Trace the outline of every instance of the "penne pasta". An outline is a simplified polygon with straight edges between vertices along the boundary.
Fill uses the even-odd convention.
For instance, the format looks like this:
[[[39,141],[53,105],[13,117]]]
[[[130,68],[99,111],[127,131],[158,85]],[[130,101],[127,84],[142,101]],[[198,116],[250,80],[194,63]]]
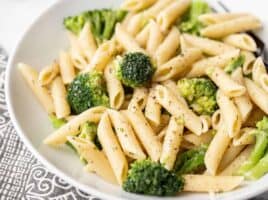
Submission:
[[[62,80],[61,77],[58,77],[52,82],[51,87],[51,94],[55,108],[56,117],[60,119],[63,118],[67,117],[71,112],[70,106],[69,105],[67,101],[67,94],[66,89]]]
[[[116,25],[115,33],[115,37],[117,42],[128,52],[144,52],[144,51],[139,45],[137,41],[129,34],[128,35],[127,31],[119,24]]]
[[[231,176],[235,174],[239,168],[249,157],[253,149],[253,145],[250,145],[246,147],[232,162],[221,172],[220,173],[219,175],[222,176]]]
[[[254,52],[257,50],[257,46],[256,43],[252,37],[245,33],[240,33],[238,34],[233,34],[228,36],[224,38],[223,39],[224,43],[225,43],[240,49],[249,51]]]
[[[142,149],[134,133],[130,124],[120,112],[113,110],[109,109],[108,112],[110,118],[113,126],[114,128],[120,144],[125,154],[131,158],[141,160],[146,158],[146,155],[144,154]]]
[[[222,160],[224,153],[228,147],[231,141],[231,138],[229,137],[227,132],[224,126],[224,122],[218,129],[216,134],[209,145],[204,159],[205,165],[210,175],[216,175],[221,159]]]
[[[235,146],[231,144],[227,150],[226,150],[222,159],[219,166],[219,170],[217,171],[221,171],[220,172],[228,166],[238,155],[242,152],[245,147],[245,145]]]
[[[233,51],[227,52],[223,54],[222,54],[212,57],[205,58],[193,64],[193,65],[189,73],[187,73],[186,77],[200,77],[205,75],[208,68],[217,66],[218,67],[222,69],[227,66],[228,63],[235,58],[239,56],[240,51],[239,50],[235,50]]]
[[[175,1],[173,0],[158,0],[155,4],[148,9],[144,11],[144,16],[145,14],[146,18],[154,18],[152,19],[156,18],[159,13],[163,10],[170,4]]]
[[[252,101],[263,111],[267,114],[268,114],[268,92],[267,94],[264,90],[251,80],[247,78],[245,78],[245,84],[249,95]]]
[[[245,94],[246,90],[246,89],[243,85],[239,84],[235,81],[226,73],[221,69],[218,67],[211,67],[206,70],[206,73],[213,82],[221,89],[223,93],[229,97],[237,97],[242,95]]]
[[[242,54],[245,58],[245,61],[242,68],[243,69],[243,73],[246,75],[248,75],[252,73],[254,63],[256,59],[253,53],[248,51],[241,51],[241,56]]]
[[[97,45],[93,35],[91,31],[90,23],[85,23],[85,24],[79,35],[78,41],[79,45],[81,48],[83,52],[83,53],[87,59],[87,61],[91,61],[97,49]]]
[[[158,67],[153,77],[153,81],[158,82],[166,81],[166,80],[174,78],[177,78],[183,74],[187,73],[187,71],[191,65],[202,57],[202,54],[200,50],[195,48],[192,48],[188,50],[183,54],[179,55],[173,58],[167,62],[162,65]]]
[[[85,68],[88,63],[88,62],[81,47],[77,37],[72,33],[70,32],[69,31],[68,36],[71,46],[70,53],[70,57],[72,61],[73,64],[77,69],[82,70]]]
[[[115,175],[118,183],[120,184],[118,185],[122,185],[127,176],[128,166],[127,160],[117,140],[115,133],[114,133],[107,113],[104,113],[101,118],[99,124],[97,131],[97,134],[100,142],[112,168]]]
[[[233,145],[236,146],[241,146],[245,145],[252,144],[255,142],[255,138],[254,133],[256,129],[254,128],[244,127],[246,128],[241,129],[240,134],[233,138]]]
[[[178,1],[175,1],[167,6],[166,8],[161,11],[157,17],[157,22],[160,26],[163,31],[164,31],[168,30],[171,26],[171,25],[175,23],[176,20],[184,14],[187,10],[191,3],[191,1],[189,0],[182,0]]]
[[[154,55],[155,61],[156,59],[157,66],[160,66],[166,62],[175,55],[177,50],[179,47],[180,42],[179,37],[180,39],[180,33],[177,27],[172,27],[170,31],[166,37],[163,41],[158,47],[159,48],[155,49],[156,51]]]
[[[156,162],[159,161],[161,153],[161,144],[150,125],[149,124],[146,120],[142,113],[139,109],[138,107],[132,107],[131,109],[126,111],[122,111],[123,113],[127,118],[131,124],[136,133],[136,134],[150,158],[151,158],[151,160]]]
[[[217,102],[220,109],[221,115],[222,118],[226,129],[226,131],[231,138],[235,137],[239,132],[242,125],[242,119],[238,109],[237,108],[232,100],[221,91],[219,90],[217,93]]]
[[[110,182],[115,184],[117,183],[116,178],[108,161],[106,157],[103,152],[98,150],[94,144],[91,141],[83,139],[78,137],[68,136],[67,139],[74,147],[77,151],[80,156],[87,161],[87,164],[85,168],[88,172],[93,172]]]
[[[246,16],[250,15],[247,13],[208,13],[206,14],[205,14],[198,16],[198,19],[202,24],[207,25],[211,25],[220,23],[231,20]]]
[[[151,124],[156,127],[160,125],[161,113],[161,105],[156,102],[156,99],[155,92],[154,88],[152,88],[149,93],[145,108],[145,116]]]
[[[112,64],[110,64],[105,68],[104,75],[104,76],[106,83],[108,94],[109,95],[110,107],[114,109],[120,109],[124,102],[125,97],[124,90],[124,89],[121,82],[118,80],[115,74],[115,71]]]
[[[150,23],[150,29],[149,36],[146,47],[147,47],[146,49],[149,54],[149,55],[154,56],[156,50],[159,46],[164,38],[164,36],[161,31],[160,28],[160,26],[154,21],[152,20],[148,23]]]
[[[113,57],[116,51],[115,42],[115,40],[111,40],[103,43],[99,46],[92,58],[90,63],[84,70],[84,72],[92,71],[93,70],[100,71],[104,71],[105,67],[106,67]]]
[[[262,84],[264,83],[263,82],[262,77],[264,74],[267,74],[265,65],[264,64],[261,57],[258,57],[255,61],[253,65],[252,72],[252,80],[264,89],[267,88],[262,86],[266,86]]]
[[[190,132],[189,134],[189,132],[184,134],[183,137],[184,140],[195,145],[196,146],[204,145],[205,144],[209,144],[213,138],[212,130],[210,130],[206,132],[199,136],[198,136],[195,134]]]
[[[184,175],[185,183],[184,187],[184,191],[193,192],[223,192],[230,191],[241,185],[244,179],[242,176],[218,176],[198,175]]]
[[[162,151],[160,159],[160,163],[162,163],[166,169],[171,170],[172,170],[178,153],[183,136],[184,123],[182,119],[183,118],[177,118],[173,116],[174,117],[171,117],[168,127],[167,127],[163,143]]]
[[[51,145],[56,146],[62,144],[64,144],[67,140],[67,136],[74,136],[78,134],[80,130],[79,129],[81,125],[88,121],[91,122],[98,123],[103,113],[105,112],[106,108],[101,106],[97,107],[94,107],[89,109],[74,117],[65,124],[48,136],[46,138],[43,142],[48,145]]]
[[[216,111],[213,113],[211,120],[212,126],[212,127],[214,130],[218,130],[218,129],[220,125],[223,121],[223,117],[222,117],[220,109]]]
[[[72,82],[75,77],[75,70],[69,53],[68,53],[61,51],[59,55],[59,61],[60,73],[63,80],[64,84],[68,84]]]
[[[144,17],[143,13],[140,13],[133,15],[129,21],[129,22],[126,27],[126,31],[132,36],[134,36],[138,34],[144,26],[146,21],[145,16]]]
[[[136,36],[135,38],[137,42],[142,48],[146,48],[146,45],[149,37],[150,31],[150,24],[147,24]]]
[[[183,37],[186,43],[194,47],[201,49],[203,53],[213,56],[219,55],[235,50],[235,48],[229,45],[223,43],[219,41],[209,39],[191,35],[189,34],[183,34]]]
[[[243,124],[246,121],[250,114],[253,108],[253,104],[252,104],[250,99],[248,95],[248,94],[247,90],[244,95],[237,97],[236,97],[233,99],[235,104],[236,105],[239,112],[241,116]],[[236,81],[238,83],[244,86],[244,82],[243,73],[241,68],[237,68],[231,75],[232,79]]]
[[[251,30],[259,29],[261,27],[261,23],[258,18],[254,17],[256,16],[246,15],[248,16],[244,16],[230,20],[220,23],[212,25],[209,26],[201,30],[201,35],[206,37],[218,39],[234,33],[245,32]]]
[[[149,93],[147,88],[143,87],[138,87],[140,88],[135,88],[133,94],[133,95],[129,103],[128,108],[135,107],[136,105],[140,108],[139,109],[143,110],[145,107],[147,103],[148,96],[148,92]]]
[[[55,110],[52,98],[47,89],[39,84],[38,79],[38,73],[31,67],[25,64],[21,63],[19,63],[18,66],[18,68],[24,79],[28,85],[31,89],[34,94],[37,98],[41,105],[42,105],[46,112],[50,114],[54,112]]]
[[[59,73],[59,65],[56,61],[54,62],[50,65],[49,65],[40,71],[39,75],[38,76],[38,81],[41,86],[49,85],[53,80]]]
[[[159,86],[156,86],[156,98],[157,102],[161,105],[171,114],[176,117],[180,117],[184,118],[185,126],[194,133],[198,135],[200,135],[204,132],[205,132],[203,129],[203,125],[201,119],[192,112],[194,111],[191,110],[182,102],[171,92],[165,87],[161,85],[157,85]]]
[[[145,9],[151,6],[158,1],[156,0],[126,0],[126,2],[125,0],[121,6],[123,9],[133,12],[137,12]]]

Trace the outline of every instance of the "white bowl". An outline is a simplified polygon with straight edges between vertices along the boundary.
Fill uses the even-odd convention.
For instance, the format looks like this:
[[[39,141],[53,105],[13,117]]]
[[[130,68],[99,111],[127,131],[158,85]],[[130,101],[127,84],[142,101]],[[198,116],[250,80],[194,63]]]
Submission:
[[[6,92],[8,108],[15,128],[26,145],[37,158],[51,171],[75,186],[87,192],[95,195],[103,199],[116,200],[128,199],[132,200],[137,199],[154,200],[163,198],[141,196],[127,193],[121,190],[121,188],[107,183],[100,178],[93,174],[89,174],[83,171],[83,166],[76,155],[69,148],[56,149],[43,145],[42,140],[53,131],[47,115],[36,100],[32,93],[23,80],[16,67],[17,62],[24,62],[33,66],[39,70],[44,66],[52,62],[57,56],[60,50],[66,48],[68,44],[64,28],[62,24],[63,18],[70,15],[76,14],[82,11],[96,8],[111,7],[117,7],[121,0],[63,0],[58,2],[41,15],[28,29],[21,38],[12,54],[11,54],[7,71],[6,84]],[[267,189],[268,175],[259,180],[234,191],[217,195],[217,199],[243,199],[252,197],[263,192]],[[164,198],[170,200],[180,199],[191,200],[195,199],[202,200],[208,199],[208,194],[190,194],[183,193],[176,197]]]

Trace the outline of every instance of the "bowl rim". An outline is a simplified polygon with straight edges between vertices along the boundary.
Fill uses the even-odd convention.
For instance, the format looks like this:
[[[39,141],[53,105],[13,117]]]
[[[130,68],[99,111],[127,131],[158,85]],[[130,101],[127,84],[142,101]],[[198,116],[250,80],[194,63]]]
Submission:
[[[103,192],[99,190],[92,188],[91,186],[80,183],[66,173],[61,171],[61,170],[51,163],[41,154],[39,152],[32,144],[29,138],[25,135],[20,126],[17,119],[11,102],[12,97],[10,92],[11,90],[10,85],[11,81],[11,69],[17,64],[14,61],[16,57],[17,52],[27,34],[29,33],[32,28],[43,16],[47,14],[65,1],[66,0],[58,0],[51,5],[41,11],[29,24],[19,35],[18,40],[17,40],[8,57],[8,61],[7,66],[5,70],[5,98],[8,111],[13,126],[26,147],[35,157],[39,161],[46,167],[48,171],[54,174],[64,180],[69,184],[90,194],[103,199],[116,200],[124,200],[124,198],[119,197],[109,193]],[[235,195],[232,200],[247,198],[251,198],[264,192],[268,189],[268,186],[262,185],[264,186],[259,188],[255,190],[250,190],[246,193],[243,192],[244,196],[239,195]],[[143,195],[134,194],[138,197],[146,197]],[[160,199],[165,199],[164,197]]]

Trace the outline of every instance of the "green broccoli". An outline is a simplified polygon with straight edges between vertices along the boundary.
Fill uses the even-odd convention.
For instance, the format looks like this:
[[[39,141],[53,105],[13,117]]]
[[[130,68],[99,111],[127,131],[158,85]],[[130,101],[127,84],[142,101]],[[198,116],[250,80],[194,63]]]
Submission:
[[[225,72],[229,74],[233,74],[231,73],[234,72],[237,68],[242,66],[243,65],[245,61],[245,56],[243,55],[242,55],[238,56],[238,57],[231,60],[229,64],[225,67]]]
[[[81,131],[79,135],[79,137],[93,142],[96,146],[97,148],[101,150],[102,148],[97,136],[97,124],[96,124],[92,122],[88,122],[84,123],[81,127]]]
[[[49,115],[49,119],[53,127],[53,128],[58,129],[59,128],[66,123],[66,120],[64,119],[58,119],[54,114],[50,114],[52,115]]]
[[[67,92],[67,99],[71,107],[73,112],[76,114],[78,114],[86,110],[91,107],[103,105],[108,107],[109,105],[109,98],[108,98],[104,80],[103,75],[101,72],[92,71],[92,72],[81,74],[77,76],[69,86]]]
[[[205,168],[204,159],[207,148],[206,146],[201,146],[198,148],[189,150],[179,154],[176,160],[173,171],[178,175],[187,174],[193,173],[201,169]]]
[[[146,85],[151,79],[153,75],[155,70],[149,56],[146,55],[140,52],[131,52],[133,53],[128,53],[123,56],[124,57],[119,57],[116,62],[116,74],[118,78],[118,79],[122,81],[124,85],[134,88]]]
[[[193,110],[195,112],[200,115],[212,115],[216,110],[218,108],[216,100],[216,94],[217,88],[213,82],[210,79],[206,78],[184,78],[180,80],[179,80],[177,85],[180,93],[186,100],[189,105]]]
[[[178,176],[172,172],[163,167],[160,163],[156,163],[152,161],[147,159],[148,160],[144,160],[136,161],[131,164],[131,168],[128,172],[127,178],[123,184],[123,189],[128,192],[136,193],[140,194],[160,196],[169,196],[174,195],[182,190],[184,185],[184,181],[182,177]]]
[[[249,157],[247,161],[242,164],[237,173],[240,175],[244,175],[245,176],[249,179],[256,179],[268,172],[268,162],[267,164],[268,154],[267,150],[268,144],[268,117],[264,117],[261,121],[257,122],[256,127],[257,125],[257,130],[253,133],[256,137],[256,142],[254,148]]]
[[[117,22],[121,22],[125,17],[127,13],[127,12],[123,10],[102,9],[100,10],[95,10],[84,12],[76,16],[71,16],[64,19],[64,24],[65,28],[69,30],[75,34],[79,34],[83,27],[86,22],[90,22],[92,32],[94,36],[98,43],[99,43],[105,40],[109,40],[112,36],[114,32],[115,26]]]
[[[180,23],[179,28],[182,32],[185,32],[197,35],[200,35],[200,30],[204,27],[202,23],[198,20],[198,16],[202,15],[203,14],[211,12],[211,10],[207,2],[206,2],[202,0],[193,0],[190,8],[183,18],[182,22]]]

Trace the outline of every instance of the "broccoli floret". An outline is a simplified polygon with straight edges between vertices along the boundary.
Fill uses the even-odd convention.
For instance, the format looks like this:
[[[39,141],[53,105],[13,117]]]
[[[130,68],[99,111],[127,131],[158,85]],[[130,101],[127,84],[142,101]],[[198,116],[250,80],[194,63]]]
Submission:
[[[79,137],[90,141],[94,143],[99,150],[103,149],[102,148],[97,136],[97,124],[96,124],[92,122],[88,122],[84,123],[81,127],[81,131],[79,135]]]
[[[249,157],[247,161],[245,161],[239,169],[238,172],[239,175],[243,175],[247,177],[249,179],[256,179],[268,172],[268,162],[267,164],[268,156],[267,148],[268,146],[268,117],[264,117],[263,119],[256,124],[257,128],[257,130],[253,133],[256,137],[256,142],[254,148]]]
[[[92,71],[92,72],[81,74],[76,77],[69,86],[67,92],[67,99],[71,107],[72,111],[76,114],[78,114],[86,110],[91,107],[103,105],[101,106],[109,106],[109,98],[108,98],[104,80],[103,75],[101,72]]]
[[[217,105],[216,98],[216,94],[217,88],[211,80],[207,78],[184,78],[180,80],[179,80],[177,85],[180,93],[186,100],[189,105],[193,110],[195,112],[200,115],[210,115],[214,113],[218,107]]]
[[[118,79],[122,81],[124,85],[134,88],[146,85],[151,79],[155,70],[149,57],[149,56],[146,55],[140,52],[131,52],[133,53],[128,53],[123,56],[124,57],[119,57],[116,62],[116,74],[118,78]]]
[[[237,68],[242,66],[243,65],[245,61],[245,56],[243,55],[242,55],[238,56],[238,57],[231,60],[229,64],[225,67],[225,72],[229,74],[233,74],[231,73],[234,72]]]
[[[64,119],[58,119],[54,114],[50,114],[52,115],[49,115],[49,119],[53,127],[53,128],[57,129],[64,125],[66,122],[66,120]]]
[[[126,16],[127,12],[123,10],[102,9],[100,10],[95,10],[84,12],[76,16],[71,16],[64,19],[64,24],[65,28],[69,30],[75,34],[79,34],[82,29],[83,28],[85,23],[88,22],[91,24],[91,29],[94,36],[97,41],[97,42],[101,42],[105,40],[109,40],[112,36],[114,32],[115,26],[117,22],[121,22],[124,18]]]
[[[123,184],[123,189],[128,192],[136,193],[140,194],[160,196],[169,196],[174,195],[182,190],[184,185],[184,181],[182,177],[178,176],[165,168],[160,164],[147,159],[147,160],[136,161],[131,164],[131,168],[128,172],[127,178]]]
[[[200,30],[204,27],[202,23],[198,20],[198,16],[202,15],[203,14],[211,12],[211,10],[207,2],[206,2],[202,0],[193,0],[190,8],[183,18],[182,22],[179,26],[179,29],[183,32],[192,33],[190,34],[200,35]]]
[[[174,167],[174,171],[177,175],[188,174],[193,173],[201,169],[205,168],[204,159],[207,148],[206,146],[201,146],[201,147],[194,149],[189,150],[182,153],[177,157]]]

